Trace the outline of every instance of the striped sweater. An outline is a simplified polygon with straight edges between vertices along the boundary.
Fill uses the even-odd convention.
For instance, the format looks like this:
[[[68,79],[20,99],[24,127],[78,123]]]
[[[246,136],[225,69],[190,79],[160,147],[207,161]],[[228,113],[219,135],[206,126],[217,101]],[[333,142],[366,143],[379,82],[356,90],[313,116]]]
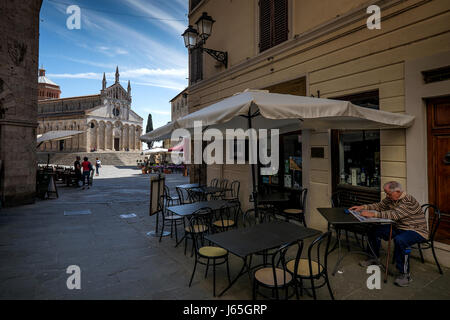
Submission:
[[[375,217],[389,219],[394,220],[396,228],[404,230],[411,230],[416,232],[426,239],[428,239],[428,229],[424,213],[422,210],[420,205],[416,199],[410,195],[403,192],[399,199],[395,201],[387,197],[378,203],[364,205],[366,210],[376,210]]]

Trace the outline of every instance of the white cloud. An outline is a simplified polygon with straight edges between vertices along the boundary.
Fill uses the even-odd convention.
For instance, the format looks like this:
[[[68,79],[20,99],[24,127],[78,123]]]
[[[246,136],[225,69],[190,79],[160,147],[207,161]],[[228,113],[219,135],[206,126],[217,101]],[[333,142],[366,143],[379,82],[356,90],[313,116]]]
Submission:
[[[153,5],[147,1],[145,3],[139,0],[125,0],[127,3],[139,11],[145,13],[154,18],[160,19],[162,20],[157,20],[157,23],[162,25],[163,24],[169,27],[177,34],[183,33],[186,28],[186,24],[180,21],[176,21],[177,19],[173,16],[163,10],[159,7]]]

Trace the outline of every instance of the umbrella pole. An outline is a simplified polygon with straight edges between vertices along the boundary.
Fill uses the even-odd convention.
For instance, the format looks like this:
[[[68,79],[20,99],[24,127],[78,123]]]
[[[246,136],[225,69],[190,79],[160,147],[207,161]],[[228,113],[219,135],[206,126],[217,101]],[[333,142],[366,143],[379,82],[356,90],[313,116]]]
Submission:
[[[257,192],[256,185],[255,168],[255,164],[253,163],[251,164],[252,178],[252,194],[254,203],[255,211],[255,218],[259,217],[258,207],[257,202]],[[248,118],[247,116],[248,122],[248,129],[252,129],[252,122],[251,107],[249,110]],[[253,151],[252,150],[250,138],[250,135],[249,137],[249,152]],[[249,158],[250,160],[250,156],[249,154]]]

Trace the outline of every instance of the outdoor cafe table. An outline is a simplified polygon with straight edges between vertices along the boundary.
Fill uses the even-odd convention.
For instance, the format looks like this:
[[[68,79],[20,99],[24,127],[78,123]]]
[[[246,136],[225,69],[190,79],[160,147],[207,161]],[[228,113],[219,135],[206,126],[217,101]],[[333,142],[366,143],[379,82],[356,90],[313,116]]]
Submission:
[[[233,206],[236,204],[229,201],[221,200],[212,200],[210,201],[202,201],[186,204],[174,206],[167,207],[167,211],[168,210],[177,215],[182,216],[189,216],[198,210],[204,208],[209,208],[213,211],[217,210],[224,206]]]
[[[201,186],[199,183],[194,183],[192,184],[185,184],[176,186],[176,188],[184,189],[188,189],[197,188]]]
[[[188,204],[167,207],[167,210],[179,216],[185,217],[190,216],[195,212],[203,208],[210,208],[213,212],[223,207],[231,207],[237,205],[234,203],[229,201],[221,200],[213,200],[209,201],[201,201]],[[183,239],[187,236],[185,234],[175,246],[176,247],[181,243]]]
[[[302,240],[320,234],[320,231],[284,221],[273,221],[265,223],[257,224],[247,228],[239,228],[224,232],[207,235],[204,237],[211,242],[229,251],[243,260],[243,266],[236,277],[218,296],[222,296],[240,277],[246,273],[251,277],[250,273],[251,269],[246,260],[256,253],[275,248],[288,243],[298,240]]]
[[[322,216],[328,221],[329,225],[333,225],[358,224],[364,224],[368,223],[373,224],[390,224],[390,231],[388,243],[388,247],[386,260],[385,271],[385,275],[384,282],[387,282],[388,271],[390,255],[390,247],[392,236],[392,223],[384,222],[370,221],[370,219],[364,222],[361,222],[350,213],[346,213],[344,208],[316,208]],[[341,256],[341,251],[340,236],[338,239],[338,254],[339,256],[332,274],[335,275],[336,272],[339,265],[346,255]],[[369,243],[369,247],[372,252],[372,257],[379,261],[378,257],[374,253]],[[362,251],[357,251],[360,253],[365,254],[370,256],[370,254],[366,252]]]
[[[227,188],[223,188],[208,186],[199,186],[201,187],[191,188],[191,192],[193,192],[201,195],[201,199],[206,200],[208,195],[211,195],[223,192],[232,189]]]

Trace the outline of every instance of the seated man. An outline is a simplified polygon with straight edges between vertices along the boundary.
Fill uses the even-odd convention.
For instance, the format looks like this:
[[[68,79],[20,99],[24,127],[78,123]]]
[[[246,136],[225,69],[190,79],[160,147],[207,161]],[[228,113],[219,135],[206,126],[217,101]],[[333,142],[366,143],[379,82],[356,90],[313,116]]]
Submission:
[[[349,208],[352,210],[361,211],[361,215],[365,217],[374,217],[394,220],[394,225],[392,231],[392,237],[395,243],[394,254],[396,266],[401,275],[395,280],[395,284],[402,286],[408,286],[412,280],[409,271],[409,261],[410,247],[414,244],[424,241],[428,238],[428,231],[425,216],[419,204],[415,198],[410,195],[403,192],[401,185],[395,181],[390,181],[383,186],[387,197],[378,203],[356,206]],[[369,242],[375,254],[379,257],[379,251],[381,243],[381,238],[385,240],[389,239],[390,225],[378,225],[372,229],[369,235]],[[373,258],[369,260],[359,263],[365,267],[372,264],[376,264]],[[366,210],[375,210],[371,212]]]

